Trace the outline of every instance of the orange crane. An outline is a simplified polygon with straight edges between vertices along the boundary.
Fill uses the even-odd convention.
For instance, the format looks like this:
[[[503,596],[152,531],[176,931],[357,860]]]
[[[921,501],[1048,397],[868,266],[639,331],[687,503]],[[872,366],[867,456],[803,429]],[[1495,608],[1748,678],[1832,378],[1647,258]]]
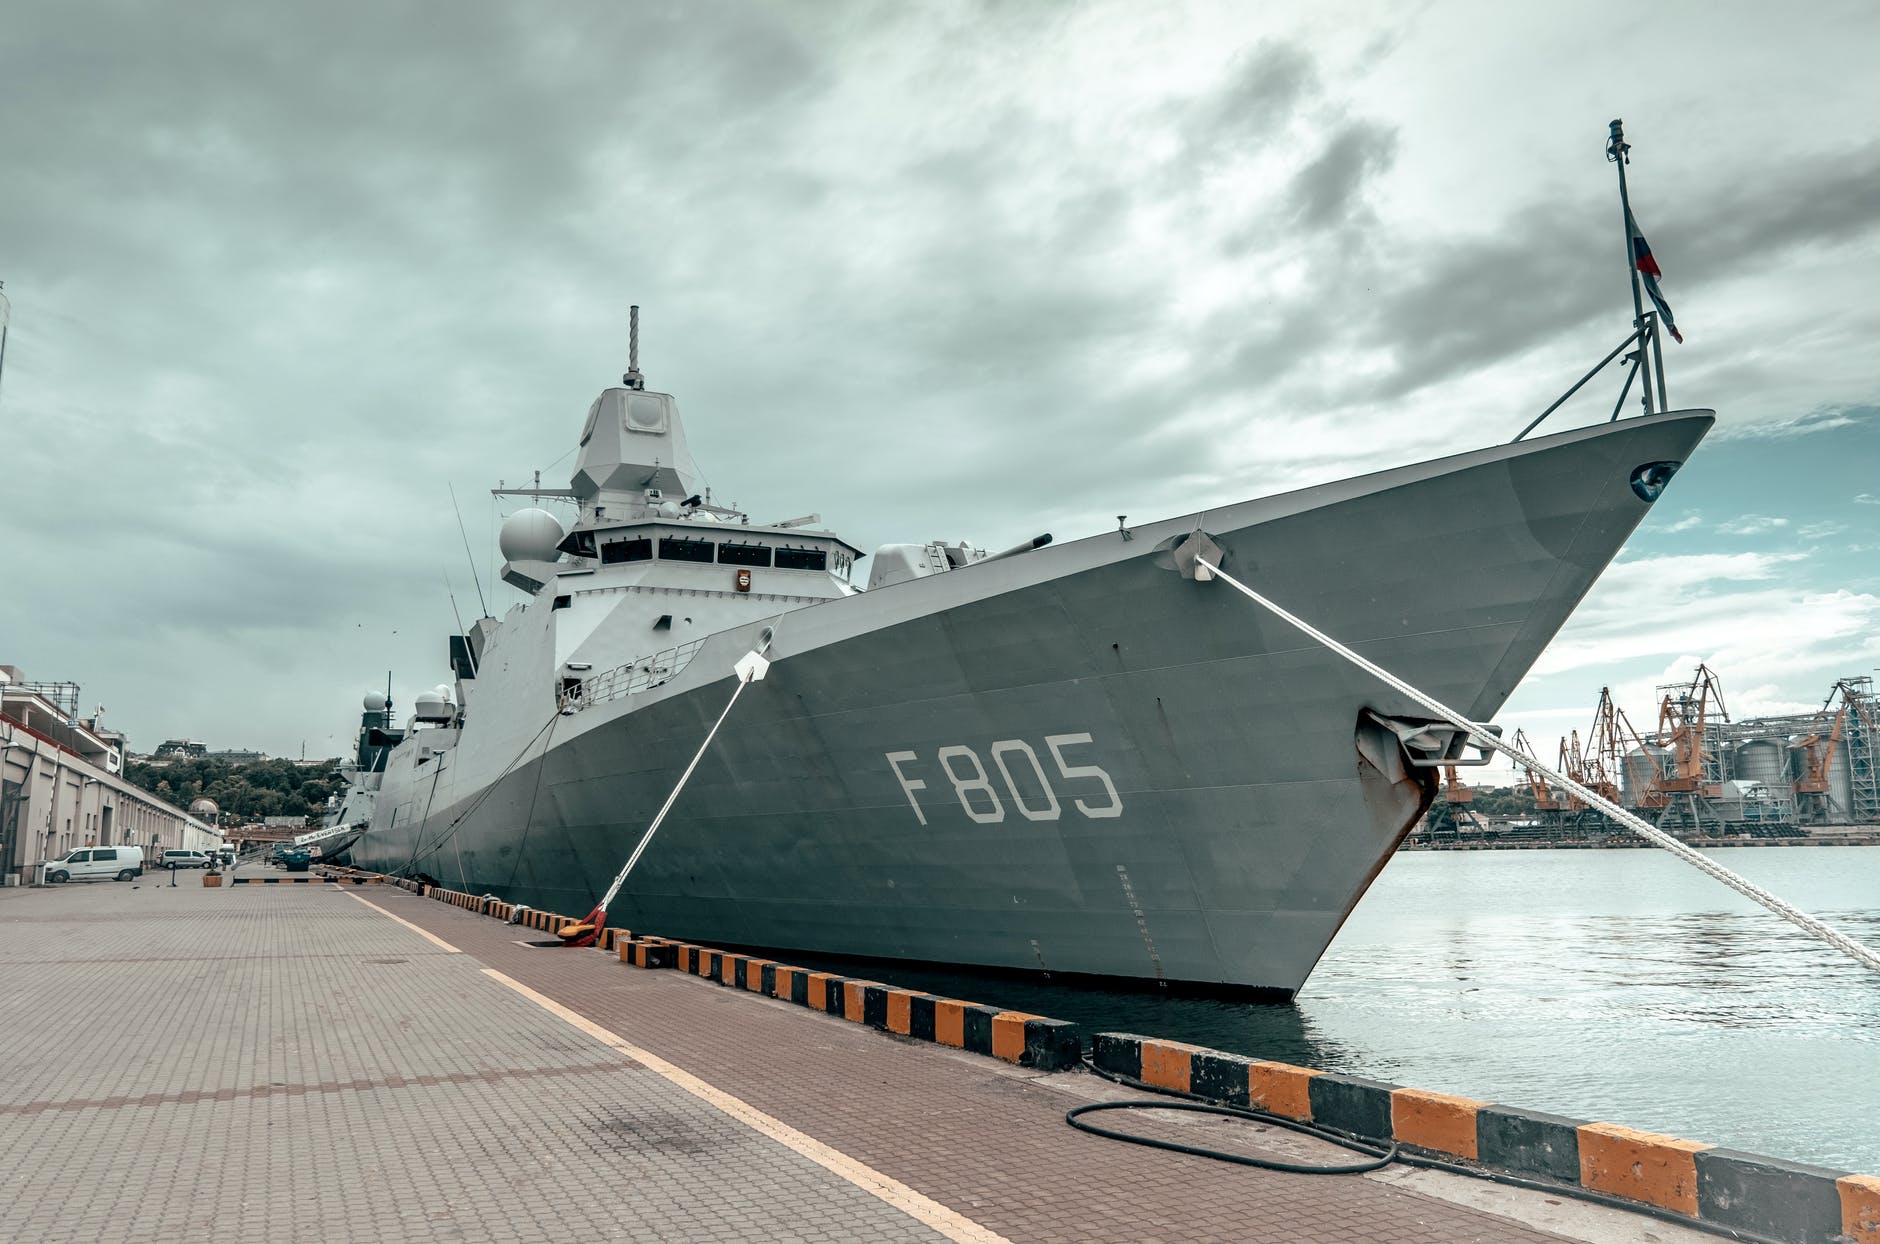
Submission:
[[[1475,792],[1459,778],[1456,766],[1447,764],[1444,768],[1444,797],[1452,807],[1460,807],[1474,802]]]
[[[1858,694],[1845,680],[1838,683],[1816,716],[1812,733],[1796,740],[1790,747],[1801,753],[1802,774],[1793,785],[1796,795],[1814,817],[1825,820],[1833,814],[1830,772],[1835,753],[1846,737],[1850,711],[1855,715],[1857,728],[1862,725]],[[1830,723],[1827,714],[1836,694],[1841,696],[1841,704]],[[1848,816],[1852,809],[1842,808],[1841,813]]]
[[[1651,757],[1644,742],[1623,711],[1612,699],[1609,687],[1603,687],[1590,739],[1597,767],[1607,780],[1605,788],[1597,788],[1601,794],[1615,802],[1620,802],[1620,791],[1615,783],[1623,777],[1631,777],[1638,783],[1632,806],[1644,809],[1662,809],[1668,804],[1668,797],[1663,788],[1663,773],[1655,758]],[[1633,774],[1627,774],[1626,767],[1628,753],[1638,756],[1644,762],[1645,772],[1639,772],[1635,762]]]
[[[1829,791],[1829,771],[1834,751],[1842,739],[1850,703],[1844,699],[1840,709],[1835,715],[1828,733],[1825,738],[1818,728],[1827,708],[1817,718],[1817,731],[1796,741],[1794,748],[1804,751],[1804,776],[1796,781],[1794,788],[1797,795],[1826,795]]]
[[[1544,813],[1560,811],[1564,805],[1556,793],[1546,782],[1539,772],[1526,766],[1517,766],[1532,795],[1536,811]],[[1517,728],[1511,741],[1511,746],[1522,755],[1538,763],[1538,757],[1523,730]]]
[[[1695,794],[1705,798],[1715,798],[1720,792],[1720,784],[1711,780],[1710,768],[1716,756],[1704,745],[1712,711],[1727,721],[1728,713],[1723,703],[1720,682],[1714,672],[1700,662],[1689,685],[1661,688],[1665,693],[1659,709],[1658,741],[1672,752],[1673,771],[1665,775],[1659,785],[1666,794]]]
[[[1569,738],[1562,738],[1556,768],[1574,782],[1582,786],[1592,786],[1586,759],[1582,751],[1578,730],[1572,730]],[[1570,790],[1565,793],[1565,811],[1572,813],[1580,812],[1589,806]]]
[[[1466,826],[1478,831],[1484,827],[1470,806],[1475,800],[1475,791],[1460,779],[1456,765],[1444,765],[1443,770],[1444,777],[1443,794],[1446,805],[1443,815],[1444,827],[1452,831],[1459,831]]]
[[[1601,698],[1588,738],[1588,748],[1580,753],[1578,735],[1574,733],[1575,753],[1580,756],[1582,776],[1576,778],[1596,794],[1616,804],[1620,798],[1618,780],[1623,754],[1623,744],[1619,737],[1621,716],[1611,699],[1609,688],[1602,688]]]

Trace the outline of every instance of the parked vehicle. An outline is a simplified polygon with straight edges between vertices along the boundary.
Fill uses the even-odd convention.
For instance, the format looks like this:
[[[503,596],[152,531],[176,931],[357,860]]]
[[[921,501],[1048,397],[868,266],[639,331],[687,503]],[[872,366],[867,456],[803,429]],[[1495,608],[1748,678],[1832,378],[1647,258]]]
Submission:
[[[313,858],[310,852],[303,849],[296,848],[279,852],[276,857],[276,862],[288,872],[305,872],[309,870]]]
[[[203,852],[192,850],[166,850],[163,855],[162,864],[166,869],[195,868],[207,868],[211,866],[211,857]]]
[[[129,881],[142,874],[144,865],[142,848],[134,846],[79,848],[60,860],[48,862],[44,879],[51,885],[74,881],[116,880]]]

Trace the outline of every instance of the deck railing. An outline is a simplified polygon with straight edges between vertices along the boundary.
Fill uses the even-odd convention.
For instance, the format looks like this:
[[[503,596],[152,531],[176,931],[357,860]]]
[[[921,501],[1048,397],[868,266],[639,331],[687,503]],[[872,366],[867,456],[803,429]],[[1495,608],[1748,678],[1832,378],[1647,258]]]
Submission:
[[[589,676],[561,693],[560,700],[563,712],[567,713],[641,692],[664,684],[683,670],[706,642],[700,638]]]

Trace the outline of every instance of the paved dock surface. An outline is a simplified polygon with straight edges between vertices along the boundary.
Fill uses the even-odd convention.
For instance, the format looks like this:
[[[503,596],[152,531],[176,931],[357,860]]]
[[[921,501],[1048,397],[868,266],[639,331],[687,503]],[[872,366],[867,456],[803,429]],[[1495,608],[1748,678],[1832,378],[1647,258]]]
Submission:
[[[338,1241],[857,1240],[1681,1242],[1714,1239],[1673,1225],[1454,1176],[1399,1169],[1367,1177],[1316,1177],[1260,1171],[1108,1141],[1067,1128],[1063,1112],[1082,1101],[1131,1095],[1083,1072],[1047,1076],[940,1047],[924,1045],[674,972],[633,970],[601,951],[528,947],[537,935],[384,886],[290,885],[205,888],[189,873],[173,888],[153,873],[135,887],[119,882],[0,893],[0,1238],[40,1241]],[[1156,1115],[1141,1124],[1151,1134],[1299,1160],[1338,1161],[1342,1152],[1288,1135]]]

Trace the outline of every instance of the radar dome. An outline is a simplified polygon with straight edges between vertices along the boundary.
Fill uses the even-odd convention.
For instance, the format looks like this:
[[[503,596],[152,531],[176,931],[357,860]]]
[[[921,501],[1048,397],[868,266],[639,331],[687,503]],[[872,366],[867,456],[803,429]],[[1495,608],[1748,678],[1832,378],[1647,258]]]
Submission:
[[[366,711],[381,712],[387,707],[387,700],[384,694],[374,691],[366,694],[363,704]]]
[[[188,810],[190,814],[197,816],[215,816],[219,811],[219,806],[214,800],[202,796],[191,803]]]
[[[445,702],[450,702],[454,694],[454,689],[449,683],[440,683],[434,689],[437,695]]]
[[[559,559],[558,545],[565,534],[559,520],[553,515],[541,509],[529,508],[514,513],[503,522],[499,535],[499,548],[506,562],[529,561],[552,562]]]
[[[453,714],[446,700],[435,691],[426,691],[418,694],[414,700],[414,714],[417,719],[423,721],[448,721]]]

